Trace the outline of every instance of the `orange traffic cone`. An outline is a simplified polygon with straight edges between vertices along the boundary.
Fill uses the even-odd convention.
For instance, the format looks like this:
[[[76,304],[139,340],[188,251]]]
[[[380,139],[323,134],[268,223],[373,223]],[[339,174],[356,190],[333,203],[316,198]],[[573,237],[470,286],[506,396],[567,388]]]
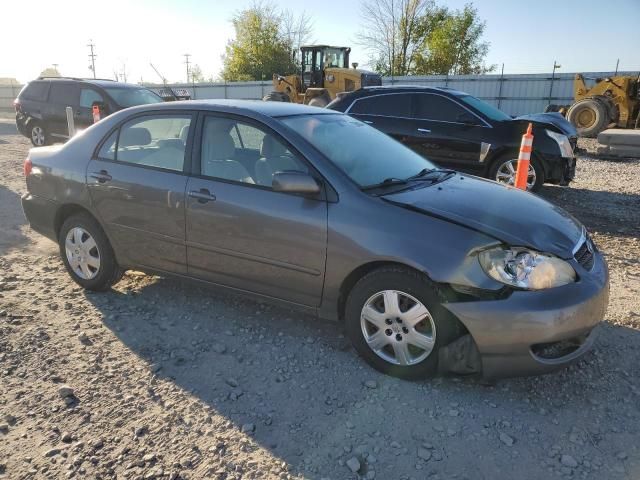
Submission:
[[[92,108],[93,119],[93,123],[95,123],[99,121],[100,119],[100,109],[98,105],[94,105]]]
[[[526,133],[522,136],[522,140],[520,150],[517,166],[516,173],[515,187],[520,189],[527,190],[527,184],[530,162],[530,158],[532,150],[533,135],[532,134],[532,124],[529,123]]]

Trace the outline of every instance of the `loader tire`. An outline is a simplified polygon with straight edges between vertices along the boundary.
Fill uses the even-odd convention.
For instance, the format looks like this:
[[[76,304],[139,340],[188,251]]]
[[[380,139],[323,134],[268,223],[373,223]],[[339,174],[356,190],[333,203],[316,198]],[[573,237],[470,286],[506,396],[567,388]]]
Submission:
[[[263,97],[263,101],[289,102],[290,102],[290,100],[289,96],[281,92],[273,91]]]
[[[569,109],[567,113],[567,118],[575,127],[579,135],[583,137],[595,137],[606,128],[610,121],[609,115],[606,106],[601,102],[596,99],[585,99],[574,103]]]

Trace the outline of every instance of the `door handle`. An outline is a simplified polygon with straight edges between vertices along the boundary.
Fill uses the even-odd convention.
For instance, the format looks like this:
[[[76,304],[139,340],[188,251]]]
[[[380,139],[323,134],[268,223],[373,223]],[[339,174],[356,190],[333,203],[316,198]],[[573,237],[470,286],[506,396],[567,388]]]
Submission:
[[[104,183],[108,181],[112,180],[112,176],[108,174],[109,173],[105,170],[101,170],[98,172],[94,172],[89,176],[94,179],[95,179],[100,183]]]
[[[417,131],[423,133],[431,133],[431,130],[422,128],[418,128]]]
[[[190,191],[188,195],[192,198],[196,198],[199,203],[206,203],[210,201],[216,201],[216,196],[211,194],[209,190],[203,188],[197,191]]]

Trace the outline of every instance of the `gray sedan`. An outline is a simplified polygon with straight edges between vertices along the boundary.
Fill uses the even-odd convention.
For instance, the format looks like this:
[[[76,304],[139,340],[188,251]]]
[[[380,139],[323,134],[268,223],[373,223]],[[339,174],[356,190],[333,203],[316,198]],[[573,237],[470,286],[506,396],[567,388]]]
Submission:
[[[65,145],[32,149],[24,165],[28,190],[21,202],[32,229],[58,242],[61,256],[72,279],[88,290],[108,290],[127,269],[175,275],[282,302],[326,318],[342,321],[355,350],[375,369],[404,378],[423,378],[440,372],[479,373],[491,377],[544,373],[573,362],[592,348],[595,328],[604,315],[608,297],[607,264],[582,225],[566,212],[528,193],[438,167],[367,124],[333,111],[283,103],[238,101],[193,101],[135,107],[114,114],[82,132]]]

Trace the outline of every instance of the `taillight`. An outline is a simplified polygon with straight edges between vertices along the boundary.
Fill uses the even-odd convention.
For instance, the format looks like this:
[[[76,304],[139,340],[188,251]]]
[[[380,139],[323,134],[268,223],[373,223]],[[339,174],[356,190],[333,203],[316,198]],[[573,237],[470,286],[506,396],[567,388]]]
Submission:
[[[17,99],[15,99],[13,103],[16,113],[20,112],[21,106],[21,104],[19,100]]]
[[[27,157],[24,162],[23,167],[24,174],[25,176],[26,177],[30,175],[32,171],[32,161]]]

